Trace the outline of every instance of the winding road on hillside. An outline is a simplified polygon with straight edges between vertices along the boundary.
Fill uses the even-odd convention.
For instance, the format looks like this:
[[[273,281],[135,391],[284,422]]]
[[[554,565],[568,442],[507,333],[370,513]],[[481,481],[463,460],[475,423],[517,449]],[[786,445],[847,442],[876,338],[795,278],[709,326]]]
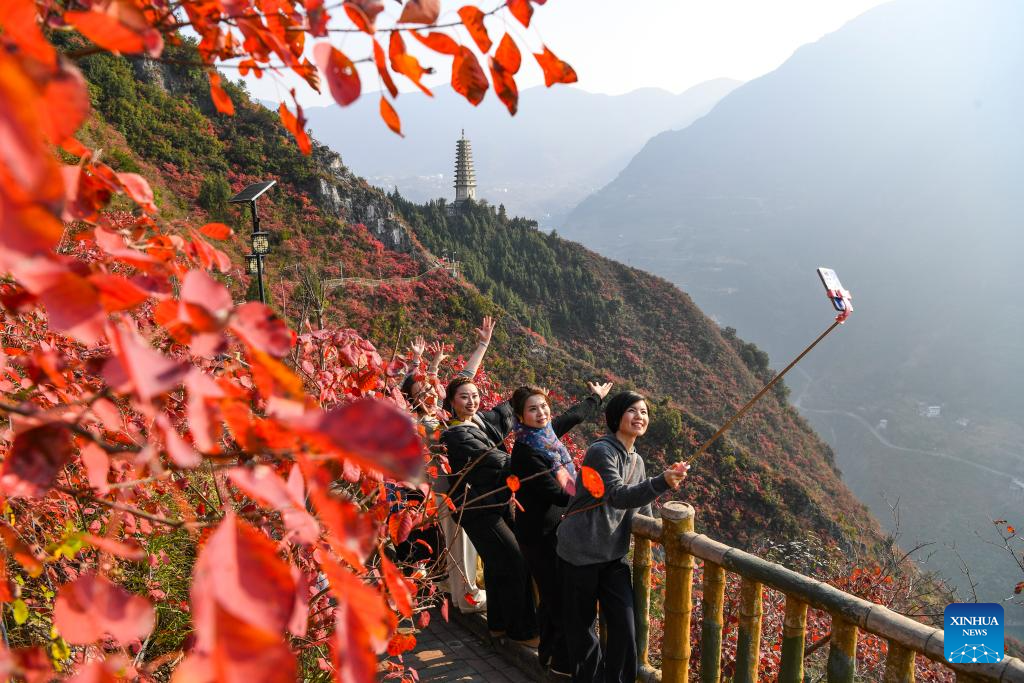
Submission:
[[[809,413],[846,416],[854,420],[866,429],[880,443],[888,449],[943,459],[963,464],[1010,481],[1014,485],[1024,490],[1024,482],[1015,475],[950,454],[938,451],[926,450],[900,446],[893,443],[861,416],[850,411],[830,409],[815,409],[804,406],[802,402],[807,392],[815,380],[803,369],[797,368],[807,381],[796,398],[792,401],[792,405],[799,411]]]

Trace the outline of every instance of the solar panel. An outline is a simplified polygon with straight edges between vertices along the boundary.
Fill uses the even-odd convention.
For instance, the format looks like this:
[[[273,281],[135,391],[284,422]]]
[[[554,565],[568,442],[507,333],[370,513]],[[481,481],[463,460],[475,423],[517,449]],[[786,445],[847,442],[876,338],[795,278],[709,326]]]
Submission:
[[[252,201],[256,199],[276,184],[276,180],[271,180],[252,184],[244,188],[240,193],[229,199],[229,203],[242,203]]]

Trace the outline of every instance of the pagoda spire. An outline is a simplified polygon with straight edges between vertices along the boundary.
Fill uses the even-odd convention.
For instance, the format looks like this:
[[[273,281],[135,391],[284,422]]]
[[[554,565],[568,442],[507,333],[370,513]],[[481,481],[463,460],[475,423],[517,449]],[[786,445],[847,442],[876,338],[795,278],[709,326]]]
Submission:
[[[464,128],[461,137],[457,142],[456,151],[455,181],[454,186],[456,191],[455,204],[460,204],[468,200],[476,200],[476,182],[470,141],[466,139]]]

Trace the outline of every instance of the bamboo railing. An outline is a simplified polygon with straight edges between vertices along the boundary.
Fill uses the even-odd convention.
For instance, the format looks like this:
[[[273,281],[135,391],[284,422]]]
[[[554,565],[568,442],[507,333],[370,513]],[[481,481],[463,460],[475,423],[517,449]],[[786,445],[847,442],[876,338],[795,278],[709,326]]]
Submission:
[[[640,670],[638,682],[688,683],[690,671],[693,569],[696,557],[704,561],[702,605],[700,683],[720,683],[724,594],[727,571],[741,577],[737,648],[733,683],[756,683],[761,647],[762,593],[766,586],[786,595],[779,678],[781,683],[803,683],[807,611],[809,607],[828,612],[832,618],[826,674],[828,683],[853,683],[856,670],[856,644],[859,631],[873,634],[888,642],[883,683],[913,683],[915,657],[920,654],[956,672],[957,681],[995,681],[1024,683],[1024,662],[1010,656],[995,664],[950,664],[944,660],[943,631],[920,623],[891,610],[694,532],[694,508],[686,503],[666,502],[660,519],[635,515],[632,530],[634,536],[633,577]],[[666,558],[662,670],[654,669],[649,661],[651,542],[662,544]]]

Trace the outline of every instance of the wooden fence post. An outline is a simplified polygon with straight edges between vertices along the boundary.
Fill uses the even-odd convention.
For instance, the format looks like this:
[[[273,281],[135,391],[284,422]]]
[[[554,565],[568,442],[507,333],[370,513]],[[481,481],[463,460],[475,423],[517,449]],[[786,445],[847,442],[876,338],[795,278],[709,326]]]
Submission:
[[[853,683],[856,669],[857,626],[844,620],[840,616],[832,614],[832,626],[827,664],[827,683]]]
[[[662,648],[662,682],[667,683],[688,683],[689,663],[691,653],[690,634],[690,624],[692,609],[692,576],[695,563],[693,557],[681,547],[680,534],[693,531],[695,511],[691,505],[675,501],[668,501],[662,509],[663,528],[661,541],[666,553],[665,606],[665,624]]]
[[[701,683],[719,683],[721,676],[721,663],[722,637],[724,625],[724,594],[726,582],[726,573],[722,567],[709,561],[705,561],[703,572],[702,622],[701,631]]]
[[[804,655],[806,631],[807,604],[790,595],[786,595],[783,634],[781,649],[781,657],[779,683],[802,683],[804,674]]]
[[[887,640],[887,653],[885,669],[883,677],[883,683],[915,683],[915,652],[911,649],[903,647],[893,640]]]
[[[741,582],[736,662],[734,683],[758,683],[758,675],[762,618],[762,584],[744,577]]]
[[[650,540],[634,534],[633,561],[633,572],[632,576],[634,596],[634,610],[636,630],[636,643],[639,667],[643,670],[650,670],[649,653],[650,609],[652,553]]]

